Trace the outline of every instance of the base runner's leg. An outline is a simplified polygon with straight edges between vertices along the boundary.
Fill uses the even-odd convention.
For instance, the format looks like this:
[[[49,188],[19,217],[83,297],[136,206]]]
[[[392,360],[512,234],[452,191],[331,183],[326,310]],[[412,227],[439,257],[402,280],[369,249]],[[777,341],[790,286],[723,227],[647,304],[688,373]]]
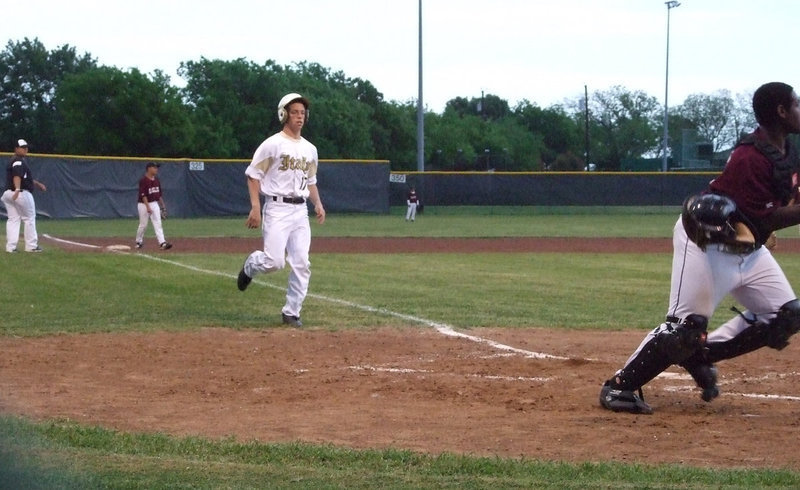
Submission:
[[[288,316],[299,317],[303,302],[307,294],[311,275],[309,255],[311,236],[307,217],[304,217],[299,223],[297,228],[290,235],[287,244],[287,261],[291,269],[288,280],[286,303],[281,311]]]

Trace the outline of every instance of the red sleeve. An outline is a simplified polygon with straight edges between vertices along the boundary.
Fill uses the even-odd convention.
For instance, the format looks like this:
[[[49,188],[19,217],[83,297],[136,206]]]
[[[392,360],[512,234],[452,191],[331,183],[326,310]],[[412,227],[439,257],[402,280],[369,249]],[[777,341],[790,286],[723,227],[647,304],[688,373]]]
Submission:
[[[138,202],[144,202],[144,198],[147,194],[147,190],[148,186],[147,179],[143,177],[139,182],[138,185]]]

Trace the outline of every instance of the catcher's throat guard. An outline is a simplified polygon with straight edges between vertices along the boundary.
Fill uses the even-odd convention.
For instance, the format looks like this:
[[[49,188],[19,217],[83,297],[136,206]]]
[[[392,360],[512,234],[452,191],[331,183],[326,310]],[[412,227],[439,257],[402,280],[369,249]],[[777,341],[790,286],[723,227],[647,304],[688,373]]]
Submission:
[[[748,227],[737,219],[736,204],[732,199],[718,194],[706,193],[689,196],[684,202],[681,215],[683,225],[688,237],[704,251],[708,244],[725,243],[729,244],[738,243],[742,244],[746,243],[755,244],[755,239]]]

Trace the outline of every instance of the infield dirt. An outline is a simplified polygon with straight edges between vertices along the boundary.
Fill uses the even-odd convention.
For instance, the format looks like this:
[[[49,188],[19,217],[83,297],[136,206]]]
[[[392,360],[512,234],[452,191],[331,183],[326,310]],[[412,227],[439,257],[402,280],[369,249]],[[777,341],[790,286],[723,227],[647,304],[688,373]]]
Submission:
[[[670,463],[704,467],[782,467],[800,470],[800,459],[793,450],[800,435],[800,374],[795,367],[800,359],[798,340],[782,351],[766,349],[719,364],[722,396],[707,404],[682,370],[673,367],[645,387],[645,397],[656,413],[651,416],[616,414],[599,408],[598,395],[602,381],[619,368],[644,335],[642,329],[605,332],[533,328],[528,329],[483,328],[466,331],[469,335],[498,342],[525,351],[562,357],[541,359],[499,349],[483,342],[444,335],[431,328],[418,327],[338,331],[280,328],[241,331],[209,327],[190,332],[65,335],[42,338],[0,338],[0,411],[42,419],[60,417],[126,431],[157,431],[175,435],[233,436],[242,441],[330,443],[355,448],[400,448],[432,453],[447,452],[547,460]],[[217,239],[215,244],[197,242],[197,251],[249,251],[258,241],[233,240],[222,249]],[[635,244],[639,251],[669,251],[669,241],[645,240]],[[372,240],[376,252],[405,251],[404,247]],[[510,245],[484,240],[467,248],[485,246],[494,251]],[[189,251],[189,242],[176,240],[174,251]],[[560,253],[570,240],[556,239]]]

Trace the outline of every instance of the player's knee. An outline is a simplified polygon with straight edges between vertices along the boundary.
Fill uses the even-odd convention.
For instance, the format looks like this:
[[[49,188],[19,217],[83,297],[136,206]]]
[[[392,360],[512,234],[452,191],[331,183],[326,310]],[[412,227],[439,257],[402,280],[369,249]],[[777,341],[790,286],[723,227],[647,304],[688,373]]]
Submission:
[[[779,350],[788,345],[788,339],[800,330],[800,300],[794,299],[781,306],[776,316],[769,324],[768,342],[768,346]]]
[[[707,336],[708,317],[696,314],[691,314],[678,324],[668,323],[665,329],[658,334],[660,347],[663,355],[669,359],[672,363],[677,364],[682,362],[687,359],[699,350],[705,347]]]

